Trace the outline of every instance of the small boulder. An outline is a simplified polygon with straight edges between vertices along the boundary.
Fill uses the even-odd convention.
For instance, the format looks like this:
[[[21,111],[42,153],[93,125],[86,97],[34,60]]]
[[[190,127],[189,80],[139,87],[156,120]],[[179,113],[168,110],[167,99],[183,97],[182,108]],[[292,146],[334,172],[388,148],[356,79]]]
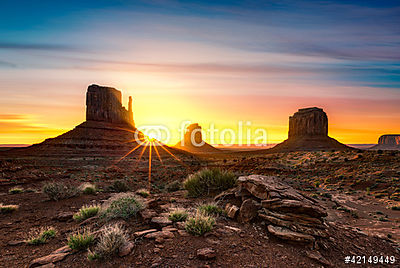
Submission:
[[[249,222],[254,219],[257,215],[259,213],[257,213],[259,206],[256,201],[255,201],[251,199],[246,199],[242,204],[240,208],[239,214],[238,218],[240,222],[245,223]]]
[[[286,240],[303,243],[314,243],[315,239],[313,236],[299,233],[295,232],[283,227],[274,226],[272,225],[268,225],[267,230],[273,235],[281,239]]]
[[[134,235],[135,237],[139,237],[144,236],[150,233],[157,232],[157,229],[148,229],[150,230],[139,231],[134,233]]]
[[[216,251],[212,248],[204,248],[197,250],[197,257],[200,259],[204,260],[208,260],[212,259],[216,257]]]
[[[132,250],[134,246],[135,245],[131,242],[129,241],[127,242],[119,248],[119,252],[118,253],[120,257],[123,257],[131,253]]]

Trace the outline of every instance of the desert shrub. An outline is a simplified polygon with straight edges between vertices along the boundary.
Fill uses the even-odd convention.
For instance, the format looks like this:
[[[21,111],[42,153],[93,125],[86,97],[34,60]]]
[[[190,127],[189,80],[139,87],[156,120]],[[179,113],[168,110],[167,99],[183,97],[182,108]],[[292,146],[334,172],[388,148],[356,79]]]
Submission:
[[[19,209],[19,206],[17,205],[3,205],[1,202],[0,204],[0,212],[3,214],[10,213],[15,211]]]
[[[9,189],[9,193],[12,194],[16,194],[23,193],[24,190],[23,189],[18,187],[14,187],[14,188]]]
[[[50,199],[53,200],[57,201],[57,200],[70,198],[76,196],[79,192],[78,188],[72,185],[66,185],[62,183],[56,182],[48,182],[50,183],[45,183],[42,188],[43,193],[47,194]]]
[[[95,239],[93,234],[91,233],[90,229],[84,228],[86,229],[79,230],[74,233],[70,235],[69,235],[67,243],[70,248],[74,250],[82,250],[86,249],[93,243]]]
[[[200,236],[212,230],[215,223],[215,219],[213,217],[197,211],[195,215],[191,217],[188,218],[185,224],[185,229],[188,233],[196,236]]]
[[[173,192],[177,191],[181,189],[181,183],[178,181],[176,180],[171,182],[166,185],[166,190],[169,192]]]
[[[33,245],[43,244],[47,242],[50,239],[56,236],[56,229],[53,227],[43,227],[39,228],[35,228],[31,230],[28,234],[28,238],[25,240],[28,244]]]
[[[208,203],[206,204],[200,205],[198,208],[199,211],[207,215],[214,216],[218,216],[222,214],[224,210],[219,207],[214,203]]]
[[[102,212],[102,217],[107,219],[111,219],[118,218],[127,219],[136,215],[144,206],[142,201],[135,195],[131,193],[122,193],[124,194],[119,194],[113,197],[108,200],[105,207]]]
[[[183,184],[184,188],[188,191],[188,195],[194,197],[203,196],[212,193],[220,192],[227,189],[234,187],[236,183],[236,175],[231,172],[225,171],[215,168],[209,169],[207,168],[190,175],[186,179]]]
[[[78,212],[73,215],[73,219],[79,222],[80,222],[89,218],[96,216],[100,210],[101,207],[98,205],[83,205],[79,210]]]
[[[95,247],[93,252],[91,251],[89,252],[88,257],[89,260],[100,258],[103,258],[107,256],[111,256],[117,254],[119,250],[119,248],[127,242],[128,238],[126,231],[118,223],[113,225],[107,226],[103,228],[99,236],[98,241]]]
[[[186,220],[188,216],[188,214],[185,210],[181,209],[176,209],[169,214],[168,219],[172,221],[173,222],[182,222]]]
[[[83,192],[81,193],[88,194],[96,194],[97,190],[96,191],[96,186],[90,183],[84,183],[78,188]]]
[[[111,190],[115,192],[126,192],[130,190],[130,188],[127,183],[123,180],[116,180],[109,186],[110,190]]]
[[[145,198],[149,196],[150,196],[150,192],[148,190],[144,189],[140,189],[136,191],[136,194]]]

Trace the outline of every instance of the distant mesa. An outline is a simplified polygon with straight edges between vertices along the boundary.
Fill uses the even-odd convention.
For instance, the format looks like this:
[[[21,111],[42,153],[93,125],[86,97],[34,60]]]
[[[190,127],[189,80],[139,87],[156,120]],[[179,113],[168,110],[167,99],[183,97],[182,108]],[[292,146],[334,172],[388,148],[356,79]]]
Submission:
[[[328,117],[322,108],[313,107],[300,109],[293,115],[289,117],[289,128],[288,139],[272,148],[270,150],[274,152],[287,151],[303,151],[326,150],[340,150],[351,149],[351,148],[328,136]]]
[[[378,150],[378,149],[385,150],[400,150],[400,134],[387,134],[380,136],[378,140],[378,144],[374,146],[371,148],[369,149]]]
[[[202,137],[201,127],[198,123],[194,123],[194,124],[189,125],[186,129],[183,140],[177,143],[174,147],[177,148],[188,151],[192,153],[202,153],[221,152],[220,150],[212,146],[204,141]]]

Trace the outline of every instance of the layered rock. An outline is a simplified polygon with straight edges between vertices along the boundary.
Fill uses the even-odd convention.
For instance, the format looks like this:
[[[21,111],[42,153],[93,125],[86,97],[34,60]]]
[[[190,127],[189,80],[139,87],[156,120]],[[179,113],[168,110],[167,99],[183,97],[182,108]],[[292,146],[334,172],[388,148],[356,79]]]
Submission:
[[[122,105],[122,97],[121,92],[114,88],[110,87],[101,86],[93,84],[88,87],[86,95],[86,121],[98,121],[111,123],[116,124],[126,124],[134,127],[133,115],[132,108],[132,96],[129,97],[128,110],[125,109]]]
[[[400,150],[400,134],[387,134],[380,136],[378,140],[378,144],[370,149],[374,149],[391,150]]]
[[[196,123],[189,125],[186,129],[183,139],[175,145],[175,147],[194,153],[203,153],[220,152],[220,150],[212,146],[204,141],[202,137],[201,126],[197,123]]]
[[[314,107],[310,108],[299,109],[294,115],[289,117],[289,126],[288,139],[272,148],[270,152],[293,151],[331,150],[343,150],[351,148],[328,136],[328,118],[325,112],[321,108]]]
[[[309,108],[299,109],[294,115],[289,117],[289,132],[288,134],[289,138],[299,137],[304,136],[328,136],[328,119],[326,114],[322,109],[315,107],[311,107],[313,108]]]
[[[238,186],[217,196],[215,200],[219,202],[225,203],[228,217],[235,219],[241,222],[248,222],[257,220],[266,222],[268,232],[277,237],[286,240],[305,243],[313,243],[316,239],[323,238],[328,236],[324,220],[327,214],[324,208],[319,205],[317,201],[302,194],[276,177],[272,176],[251,175],[238,178]]]

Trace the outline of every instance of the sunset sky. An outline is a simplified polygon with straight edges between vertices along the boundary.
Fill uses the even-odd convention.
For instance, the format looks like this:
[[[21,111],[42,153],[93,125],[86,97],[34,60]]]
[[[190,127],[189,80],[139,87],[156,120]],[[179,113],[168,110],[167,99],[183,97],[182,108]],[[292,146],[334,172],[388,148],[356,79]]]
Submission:
[[[198,122],[206,130],[212,122],[218,128],[237,128],[238,121],[251,121],[252,129],[259,127],[267,129],[269,143],[277,143],[287,138],[288,117],[300,108],[312,106],[322,107],[327,113],[329,120],[329,135],[344,143],[376,143],[380,135],[400,132],[400,1],[177,1],[171,0],[137,1],[121,0],[17,1],[1,0],[0,13],[0,144],[32,144],[63,133],[85,120],[85,93],[88,86],[93,83],[122,89],[124,106],[130,94],[133,98],[134,119],[137,125],[162,125],[172,129],[170,145],[180,140],[178,129],[182,121]]]

